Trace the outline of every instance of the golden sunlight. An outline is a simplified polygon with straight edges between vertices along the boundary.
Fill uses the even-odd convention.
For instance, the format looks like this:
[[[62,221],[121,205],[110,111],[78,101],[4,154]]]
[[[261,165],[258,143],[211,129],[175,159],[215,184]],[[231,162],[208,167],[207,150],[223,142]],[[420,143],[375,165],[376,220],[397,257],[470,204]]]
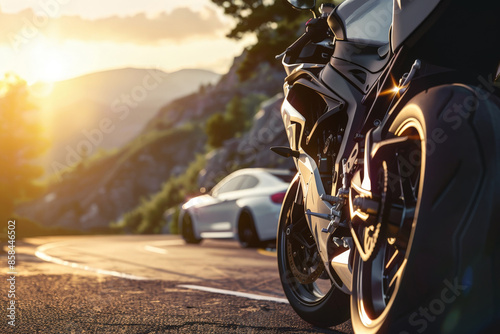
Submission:
[[[30,46],[31,61],[28,67],[31,74],[31,79],[30,85],[38,81],[48,82],[50,83],[65,78],[66,72],[70,67],[70,63],[68,58],[64,56],[65,53],[61,47],[57,43],[47,40],[41,40],[33,43]]]
[[[391,76],[390,78],[392,82],[392,88],[389,89],[381,92],[380,95],[390,95],[399,94],[401,89],[396,80]]]

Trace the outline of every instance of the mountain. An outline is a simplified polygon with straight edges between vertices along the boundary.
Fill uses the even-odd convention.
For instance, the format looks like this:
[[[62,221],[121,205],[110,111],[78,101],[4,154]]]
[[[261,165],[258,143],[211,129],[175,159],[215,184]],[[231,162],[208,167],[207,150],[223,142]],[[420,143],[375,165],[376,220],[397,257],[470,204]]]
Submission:
[[[264,96],[271,97],[277,94],[281,89],[285,75],[283,71],[272,70],[264,65],[257,69],[255,75],[252,79],[242,82],[237,78],[236,71],[244,56],[236,58],[230,70],[214,86],[206,86],[189,95],[166,104],[150,119],[137,136],[119,149],[97,157],[90,157],[77,165],[74,170],[61,174],[61,181],[50,185],[43,196],[19,207],[19,213],[46,226],[55,226],[83,230],[101,229],[108,227],[110,222],[119,221],[125,213],[129,212],[159,191],[167,180],[183,174],[190,163],[195,160],[196,154],[205,154],[207,139],[204,129],[207,120],[211,115],[225,111],[227,104],[235,97]],[[207,171],[222,170],[233,157],[237,157],[236,163],[254,167],[279,166],[270,156],[280,158],[267,150],[271,143],[265,128],[272,127],[273,138],[282,136],[281,141],[286,140],[276,100],[271,103],[265,104],[264,111],[256,114],[254,125],[248,134],[239,139],[231,140],[221,149],[213,153],[212,157],[220,157],[225,161],[215,161],[211,158]],[[119,96],[119,90],[114,87],[110,87],[114,92],[113,96]],[[214,180],[204,176],[204,184],[208,184]],[[256,150],[261,152],[255,159],[251,159]],[[94,101],[97,106],[103,103],[103,99]],[[239,147],[246,150],[235,155]]]
[[[107,150],[119,148],[137,136],[161,107],[178,98],[198,91],[201,86],[211,85],[218,81],[221,75],[205,70],[189,69],[168,73],[159,70],[126,68],[95,73],[55,83],[50,87],[40,87],[37,101],[48,127],[48,136],[51,146],[44,162],[47,172],[53,173],[77,163],[80,159],[91,155],[101,149]]]
[[[197,93],[176,100],[171,103],[164,105],[144,129],[144,132],[150,131],[154,129],[164,129],[181,125],[187,122],[205,119],[217,112],[223,112],[226,106],[233,97],[237,96],[242,97],[261,94],[271,97],[281,91],[285,75],[283,70],[277,71],[264,64],[255,69],[255,74],[251,79],[241,82],[237,74],[237,69],[244,60],[246,53],[235,58],[233,64],[228,72],[223,76],[217,84]]]

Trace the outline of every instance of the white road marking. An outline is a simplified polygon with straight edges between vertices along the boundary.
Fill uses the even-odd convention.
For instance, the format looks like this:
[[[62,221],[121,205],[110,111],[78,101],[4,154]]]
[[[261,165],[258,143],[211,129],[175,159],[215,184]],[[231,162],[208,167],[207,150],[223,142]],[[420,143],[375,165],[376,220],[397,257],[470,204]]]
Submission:
[[[234,238],[234,233],[230,232],[203,232],[201,233],[200,234],[201,238],[206,238],[223,239],[227,239]]]
[[[176,246],[185,245],[185,244],[184,240],[159,240],[161,241],[156,241],[148,242],[148,244],[158,246]]]
[[[142,277],[119,272],[90,267],[85,265],[80,264],[63,260],[49,255],[44,252],[50,249],[66,245],[65,243],[59,243],[53,243],[44,245],[37,248],[35,255],[39,258],[45,261],[77,269],[81,269],[87,271],[93,272],[99,274],[107,275],[126,279],[135,280],[151,280],[148,278]]]
[[[161,254],[163,255],[168,254],[168,251],[165,249],[160,248],[152,246],[147,245],[143,247],[145,251]]]
[[[281,303],[289,303],[287,299],[268,296],[259,295],[253,294],[234,291],[207,287],[195,285],[178,285],[178,287],[183,288],[203,291],[222,294],[229,295],[246,298],[256,300],[271,301]]]

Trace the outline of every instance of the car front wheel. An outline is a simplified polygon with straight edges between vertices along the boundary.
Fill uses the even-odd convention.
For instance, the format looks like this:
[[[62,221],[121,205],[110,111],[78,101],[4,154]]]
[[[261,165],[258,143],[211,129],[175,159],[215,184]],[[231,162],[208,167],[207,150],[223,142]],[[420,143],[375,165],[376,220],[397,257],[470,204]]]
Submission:
[[[182,227],[182,236],[186,243],[191,244],[199,244],[202,240],[201,238],[197,238],[195,235],[194,231],[193,224],[191,217],[188,213],[186,213],[183,218]]]
[[[243,248],[250,248],[259,246],[260,241],[256,231],[255,225],[252,217],[249,212],[244,211],[241,215],[239,220],[238,227],[238,237],[240,244]]]

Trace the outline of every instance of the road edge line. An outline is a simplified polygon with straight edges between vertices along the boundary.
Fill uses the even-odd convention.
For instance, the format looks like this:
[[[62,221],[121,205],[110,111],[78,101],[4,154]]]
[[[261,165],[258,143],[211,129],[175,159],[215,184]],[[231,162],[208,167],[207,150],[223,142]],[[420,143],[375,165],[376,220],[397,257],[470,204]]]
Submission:
[[[280,303],[284,303],[289,304],[287,299],[269,296],[259,295],[253,294],[234,291],[214,288],[207,287],[195,285],[177,285],[177,287],[214,293],[229,295],[234,296],[241,297],[249,299],[266,301],[270,301]]]
[[[44,245],[38,247],[35,252],[35,256],[44,261],[66,266],[73,268],[110,276],[133,280],[151,280],[151,279],[139,276],[113,271],[91,267],[73,262],[66,261],[49,255],[44,252],[47,250],[61,245],[64,243],[59,242],[57,243],[52,243]]]

